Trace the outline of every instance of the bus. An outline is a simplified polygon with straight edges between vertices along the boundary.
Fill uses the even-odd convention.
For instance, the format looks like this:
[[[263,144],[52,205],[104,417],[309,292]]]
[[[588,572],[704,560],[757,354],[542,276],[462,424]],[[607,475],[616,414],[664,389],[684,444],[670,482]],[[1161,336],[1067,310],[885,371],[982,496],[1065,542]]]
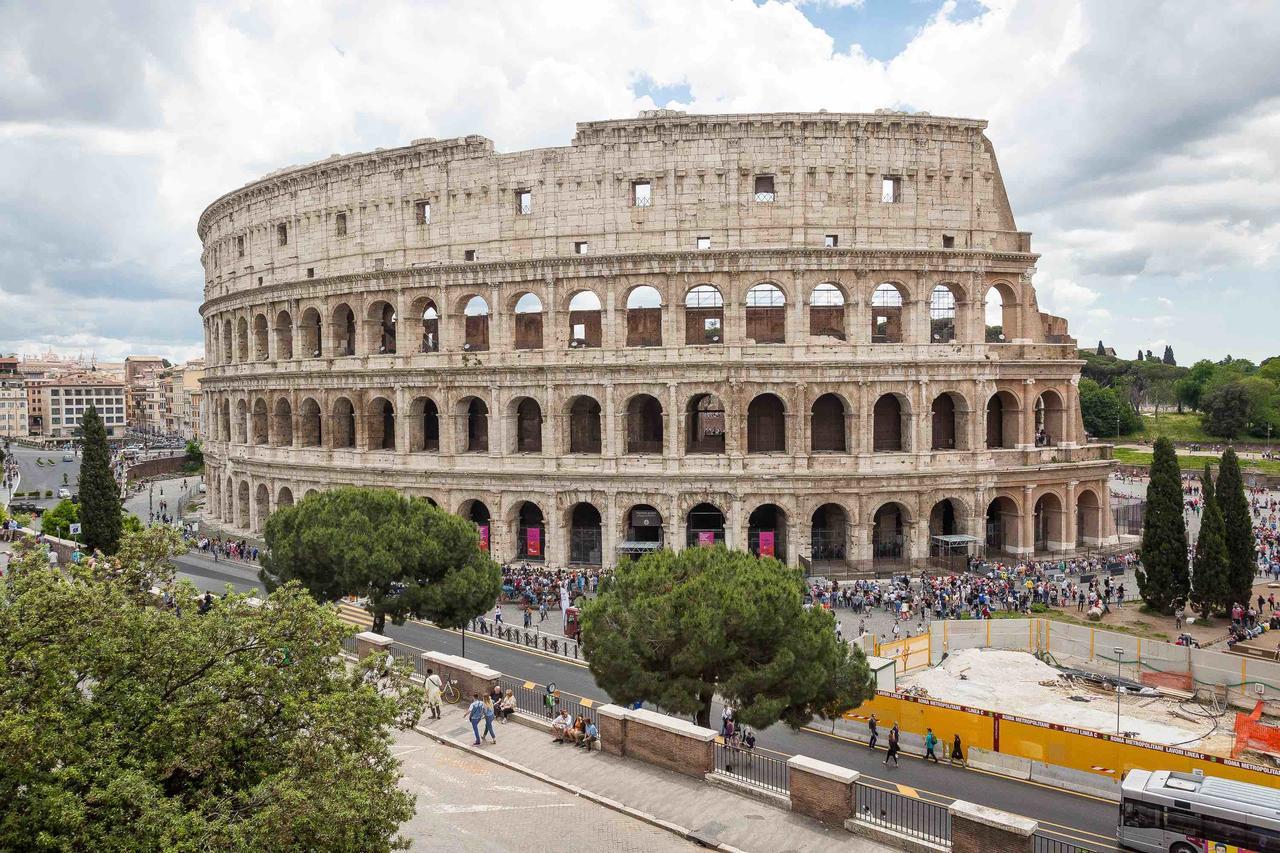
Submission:
[[[1123,848],[1152,853],[1280,853],[1280,789],[1204,775],[1202,771],[1187,772],[1131,770],[1123,779],[1117,840]]]

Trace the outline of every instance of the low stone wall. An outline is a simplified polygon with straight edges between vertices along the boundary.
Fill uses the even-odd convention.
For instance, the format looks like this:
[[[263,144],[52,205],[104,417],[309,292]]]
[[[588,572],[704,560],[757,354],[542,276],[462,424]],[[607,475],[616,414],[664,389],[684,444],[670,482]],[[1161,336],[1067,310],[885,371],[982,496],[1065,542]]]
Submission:
[[[456,680],[464,701],[469,701],[474,694],[487,695],[498,683],[501,674],[480,663],[456,656],[434,651],[421,654],[425,667],[435,670],[446,683],[450,680]]]
[[[128,466],[126,474],[127,480],[134,481],[167,474],[181,473],[185,464],[186,459],[185,454],[179,454],[174,456],[154,458],[140,461]]]
[[[701,778],[714,769],[714,747],[716,732],[679,719],[643,709],[627,709],[625,715],[624,756],[685,774]]]
[[[855,786],[860,776],[859,772],[797,754],[788,760],[791,809],[831,825],[840,826],[855,815]]]
[[[1038,828],[1036,821],[984,806],[957,800],[950,805],[952,851],[959,853],[1026,853],[1033,850],[1034,842],[1033,836]]]

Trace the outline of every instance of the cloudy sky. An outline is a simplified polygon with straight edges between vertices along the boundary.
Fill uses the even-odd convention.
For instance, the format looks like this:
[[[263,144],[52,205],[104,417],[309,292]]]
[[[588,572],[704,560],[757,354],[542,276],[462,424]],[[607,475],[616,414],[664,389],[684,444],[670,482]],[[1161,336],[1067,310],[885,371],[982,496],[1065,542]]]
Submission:
[[[0,0],[0,351],[92,353],[105,360],[145,351],[179,360],[199,354],[201,277],[195,219],[213,198],[277,168],[429,136],[487,135],[503,150],[570,143],[576,121],[630,116],[656,106],[703,112],[904,109],[987,119],[1020,229],[1034,231],[1041,308],[1067,316],[1082,343],[1103,339],[1125,353],[1172,344],[1180,362],[1229,354],[1256,359],[1280,352],[1275,334],[1280,278],[1280,4],[1263,0],[1156,2],[1140,0],[583,0],[431,0],[184,3],[180,0]]]

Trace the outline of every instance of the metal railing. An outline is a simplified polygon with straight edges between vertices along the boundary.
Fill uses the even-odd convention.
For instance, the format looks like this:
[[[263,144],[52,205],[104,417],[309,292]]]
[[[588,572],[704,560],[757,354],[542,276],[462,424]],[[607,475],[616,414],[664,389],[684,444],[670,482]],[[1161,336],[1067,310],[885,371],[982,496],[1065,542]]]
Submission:
[[[580,644],[571,638],[542,632],[536,629],[529,629],[518,626],[508,626],[484,617],[477,617],[468,624],[467,630],[482,636],[490,636],[503,641],[581,661],[583,656]]]
[[[577,698],[559,691],[549,694],[545,686],[503,675],[499,679],[500,686],[504,693],[510,689],[515,698],[517,713],[548,721],[563,708],[575,719],[581,715],[593,723],[598,723],[594,705],[585,705]],[[531,688],[524,685],[535,684]]]
[[[355,636],[344,636],[341,644],[343,650],[353,655],[357,654],[357,642]]]
[[[950,813],[945,805],[857,783],[855,800],[857,819],[888,828],[908,836],[936,843],[949,844],[951,836]]]
[[[762,789],[786,795],[789,791],[789,769],[786,760],[762,754],[753,750],[716,743],[714,747],[715,772],[725,775]]]
[[[1037,832],[1033,836],[1033,853],[1096,853],[1097,847],[1087,846],[1076,842],[1060,840]]]

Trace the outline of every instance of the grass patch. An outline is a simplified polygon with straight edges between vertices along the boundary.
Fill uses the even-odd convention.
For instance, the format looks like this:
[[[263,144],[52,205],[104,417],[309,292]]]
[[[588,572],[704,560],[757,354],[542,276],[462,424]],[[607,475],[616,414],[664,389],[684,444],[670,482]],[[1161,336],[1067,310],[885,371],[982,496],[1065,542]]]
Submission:
[[[1127,465],[1149,466],[1152,462],[1153,453],[1122,448],[1115,448],[1114,453],[1114,460]],[[1177,460],[1182,471],[1201,470],[1206,463],[1217,465],[1220,461],[1220,456],[1216,455],[1179,455]],[[1280,475],[1280,460],[1263,460],[1240,458],[1241,470]]]
[[[1017,619],[1041,617],[1064,623],[1123,633],[1141,637],[1167,641],[1172,641],[1170,636],[1167,632],[1147,630],[1152,626],[1144,622],[1135,622],[1130,625],[1114,624],[1103,622],[1094,622],[1071,615],[1061,610],[1050,608],[1045,612],[1033,613],[1029,616],[1019,612],[992,611],[992,619]]]
[[[1176,442],[1211,444],[1219,444],[1228,441],[1222,437],[1210,435],[1203,430],[1199,413],[1179,413],[1173,411],[1163,412],[1158,415],[1142,415],[1143,429],[1121,436],[1117,441],[1144,442],[1153,442],[1162,435]],[[1249,436],[1243,436],[1230,441],[1236,445],[1266,445],[1265,440]]]

